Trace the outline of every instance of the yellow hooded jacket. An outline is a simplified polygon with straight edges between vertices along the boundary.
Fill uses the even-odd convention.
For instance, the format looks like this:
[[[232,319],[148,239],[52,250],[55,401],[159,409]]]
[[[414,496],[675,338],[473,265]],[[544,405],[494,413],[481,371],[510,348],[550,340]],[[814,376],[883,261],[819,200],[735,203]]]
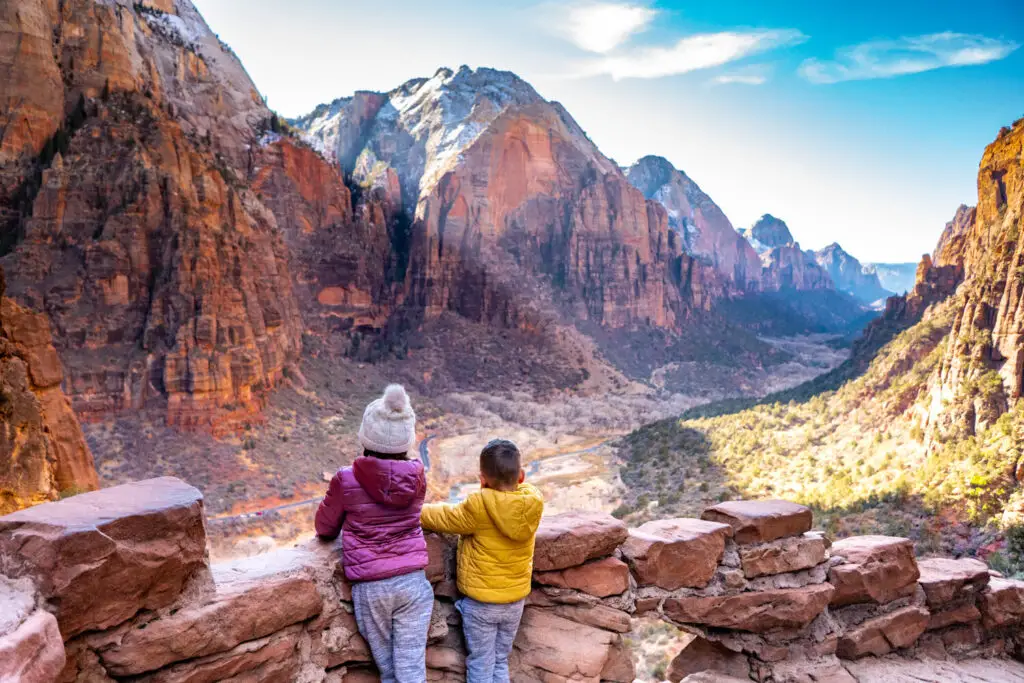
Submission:
[[[459,505],[443,504],[424,505],[421,514],[422,527],[429,530],[460,535],[458,551],[458,587],[461,593],[480,602],[504,604],[518,601],[528,596],[531,590],[535,536],[541,519],[544,503],[541,493],[531,484],[521,484],[513,491],[485,489],[471,495]]]

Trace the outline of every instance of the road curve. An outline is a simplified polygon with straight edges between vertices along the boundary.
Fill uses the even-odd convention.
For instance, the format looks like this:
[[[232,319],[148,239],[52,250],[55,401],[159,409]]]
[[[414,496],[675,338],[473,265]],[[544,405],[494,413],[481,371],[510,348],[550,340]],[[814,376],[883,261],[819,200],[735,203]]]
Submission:
[[[280,511],[312,504],[318,504],[323,498],[323,496],[299,501],[293,502],[269,508],[233,515],[228,515],[213,517],[208,517],[208,522],[224,522],[228,521],[261,517],[268,513]],[[419,445],[419,452],[420,458],[423,463],[425,471],[429,471],[430,467],[429,442],[436,438],[433,434],[424,438]]]

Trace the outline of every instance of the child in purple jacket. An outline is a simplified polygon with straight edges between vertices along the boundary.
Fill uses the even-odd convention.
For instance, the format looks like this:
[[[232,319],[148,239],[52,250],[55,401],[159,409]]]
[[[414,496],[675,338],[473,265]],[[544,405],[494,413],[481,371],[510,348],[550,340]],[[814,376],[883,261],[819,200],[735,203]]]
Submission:
[[[341,468],[334,476],[316,514],[315,527],[320,538],[334,539],[343,531],[344,571],[351,583],[355,615],[360,632],[368,642],[383,683],[422,683],[426,678],[425,651],[434,595],[423,570],[429,562],[419,516],[426,492],[424,467],[420,461],[407,459],[416,442],[416,417],[403,386],[389,385],[382,396],[366,407],[358,436],[365,453],[350,467]]]

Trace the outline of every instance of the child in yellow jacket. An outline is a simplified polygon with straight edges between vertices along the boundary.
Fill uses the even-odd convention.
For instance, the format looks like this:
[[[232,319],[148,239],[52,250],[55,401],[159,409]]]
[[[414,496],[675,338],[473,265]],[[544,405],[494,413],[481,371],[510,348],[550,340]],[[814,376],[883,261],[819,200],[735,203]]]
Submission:
[[[420,513],[423,529],[460,535],[458,554],[458,587],[463,596],[456,605],[462,615],[467,649],[467,682],[472,683],[505,683],[509,681],[508,659],[523,612],[525,600],[531,590],[535,537],[543,511],[543,498],[535,487],[526,483],[519,450],[510,440],[492,440],[482,451],[480,457],[480,490],[458,505],[442,504],[425,505]]]

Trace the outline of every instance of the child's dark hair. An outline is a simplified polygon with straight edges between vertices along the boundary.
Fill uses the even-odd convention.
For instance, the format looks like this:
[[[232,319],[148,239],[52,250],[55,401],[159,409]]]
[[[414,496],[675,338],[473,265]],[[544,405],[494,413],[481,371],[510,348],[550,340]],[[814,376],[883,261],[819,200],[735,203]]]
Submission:
[[[367,449],[364,449],[363,455],[366,457],[373,457],[386,460],[398,460],[400,461],[408,459],[408,453],[389,454],[381,453]]]
[[[485,446],[480,455],[480,469],[490,484],[498,488],[509,489],[515,488],[519,481],[519,475],[521,464],[521,457],[520,452],[516,444],[508,440],[500,439],[494,439]]]

